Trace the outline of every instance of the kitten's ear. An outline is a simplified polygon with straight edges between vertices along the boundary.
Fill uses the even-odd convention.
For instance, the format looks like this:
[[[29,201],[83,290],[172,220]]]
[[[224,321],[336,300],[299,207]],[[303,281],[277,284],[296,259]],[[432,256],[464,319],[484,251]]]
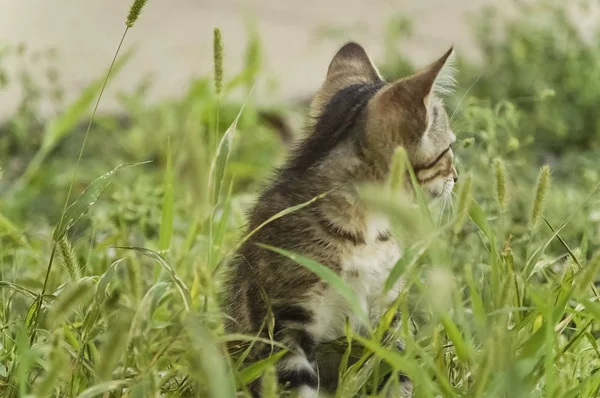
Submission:
[[[456,82],[455,77],[456,70],[454,66],[455,56],[453,47],[451,47],[443,56],[436,61],[405,80],[405,84],[412,88],[417,100],[422,100],[428,109],[429,99],[432,93],[439,95],[446,95],[451,94],[454,90]]]
[[[397,100],[423,101],[424,105],[429,109],[429,100],[431,94],[444,95],[450,94],[454,91],[455,81],[454,77],[456,70],[453,65],[455,57],[453,47],[451,47],[443,56],[436,61],[412,75],[395,82],[386,94],[387,99],[393,102]]]
[[[351,76],[360,78],[368,82],[378,82],[382,80],[378,71],[371,61],[363,47],[354,42],[349,42],[340,49],[333,58],[329,66],[327,74],[327,79],[331,79],[337,76]]]

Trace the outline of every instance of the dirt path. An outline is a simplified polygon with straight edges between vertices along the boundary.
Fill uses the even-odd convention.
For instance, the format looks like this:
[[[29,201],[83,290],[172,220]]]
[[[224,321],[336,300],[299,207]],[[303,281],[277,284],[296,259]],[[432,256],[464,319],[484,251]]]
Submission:
[[[402,14],[413,18],[415,37],[406,47],[406,52],[417,62],[428,62],[441,53],[452,43],[462,52],[473,51],[465,15],[479,9],[492,0],[305,0],[301,2],[288,0],[149,0],[139,21],[129,33],[124,48],[135,48],[134,56],[112,84],[102,103],[101,110],[119,110],[114,95],[118,90],[131,91],[144,76],[151,75],[152,87],[150,100],[179,95],[184,92],[190,77],[206,75],[212,71],[212,29],[219,26],[223,33],[226,53],[225,71],[231,74],[240,68],[247,35],[245,22],[247,16],[254,16],[262,42],[268,74],[276,78],[279,84],[276,94],[257,93],[258,101],[285,100],[309,95],[320,83],[330,58],[338,46],[346,39],[358,40],[371,52],[375,60],[382,57],[383,45],[382,40],[386,23],[392,16]],[[101,75],[109,64],[124,28],[124,23],[131,1],[125,0],[0,0],[0,41],[12,45],[23,43],[31,50],[57,49],[59,54],[54,64],[58,67],[67,99],[72,99],[91,80]],[[5,117],[13,110],[20,94],[17,85],[12,84],[8,90],[0,91],[0,118]],[[339,40],[316,40],[316,30],[325,26],[339,28]],[[6,65],[13,76],[22,67],[12,56]],[[29,68],[40,69],[34,60],[28,60]]]

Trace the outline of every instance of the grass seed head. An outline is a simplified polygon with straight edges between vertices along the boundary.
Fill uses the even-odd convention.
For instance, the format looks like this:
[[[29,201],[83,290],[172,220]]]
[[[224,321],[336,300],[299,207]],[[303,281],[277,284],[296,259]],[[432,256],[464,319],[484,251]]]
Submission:
[[[529,226],[530,230],[535,230],[538,225],[542,215],[544,207],[545,199],[550,183],[550,169],[548,165],[542,166],[542,168],[538,176],[537,182],[535,190],[535,198],[532,207],[532,211]]]
[[[223,46],[221,33],[219,28],[214,28],[213,45],[213,55],[214,67],[215,89],[218,96],[221,92],[222,88],[223,76]]]
[[[496,196],[499,207],[501,211],[505,211],[507,199],[506,190],[506,172],[505,168],[504,163],[501,158],[495,158],[493,164],[494,172],[496,184]]]
[[[63,236],[58,242],[58,250],[60,254],[63,264],[65,270],[73,281],[78,281],[80,278],[80,266],[73,248],[67,237]]]
[[[133,27],[134,24],[138,18],[143,8],[147,2],[147,0],[134,0],[134,1],[130,9],[126,22],[126,26],[129,28]]]

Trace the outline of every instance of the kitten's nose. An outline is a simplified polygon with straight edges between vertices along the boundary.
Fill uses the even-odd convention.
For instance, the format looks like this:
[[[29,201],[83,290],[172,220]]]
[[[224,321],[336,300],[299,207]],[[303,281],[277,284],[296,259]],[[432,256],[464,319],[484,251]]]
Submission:
[[[452,171],[454,184],[455,183],[457,183],[458,179],[458,174],[456,169],[453,165],[452,167]]]
[[[454,175],[453,179],[454,183],[457,183],[458,179],[458,176],[456,175]]]

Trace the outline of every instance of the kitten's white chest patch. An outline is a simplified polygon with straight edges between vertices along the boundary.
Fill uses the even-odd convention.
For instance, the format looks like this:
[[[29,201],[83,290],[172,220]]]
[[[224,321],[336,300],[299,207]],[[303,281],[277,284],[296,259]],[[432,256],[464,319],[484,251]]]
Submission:
[[[342,264],[343,269],[342,276],[354,291],[372,321],[377,321],[382,312],[391,304],[399,292],[400,284],[385,297],[382,297],[385,283],[392,269],[400,257],[400,248],[394,240],[378,241],[378,235],[388,229],[389,225],[385,219],[374,219],[369,226],[365,245],[357,245]]]
[[[374,217],[369,224],[365,238],[365,244],[360,244],[353,248],[342,260],[342,277],[354,292],[365,312],[373,322],[377,322],[380,317],[398,295],[402,286],[400,282],[383,298],[384,285],[389,273],[400,257],[401,253],[399,246],[393,239],[382,241],[378,240],[378,235],[388,229],[389,225],[385,219]],[[315,321],[311,328],[317,338],[326,339],[333,339],[343,335],[345,318],[349,315],[354,331],[365,329],[351,313],[345,300],[332,288],[328,288],[324,296],[311,306],[315,314]]]

